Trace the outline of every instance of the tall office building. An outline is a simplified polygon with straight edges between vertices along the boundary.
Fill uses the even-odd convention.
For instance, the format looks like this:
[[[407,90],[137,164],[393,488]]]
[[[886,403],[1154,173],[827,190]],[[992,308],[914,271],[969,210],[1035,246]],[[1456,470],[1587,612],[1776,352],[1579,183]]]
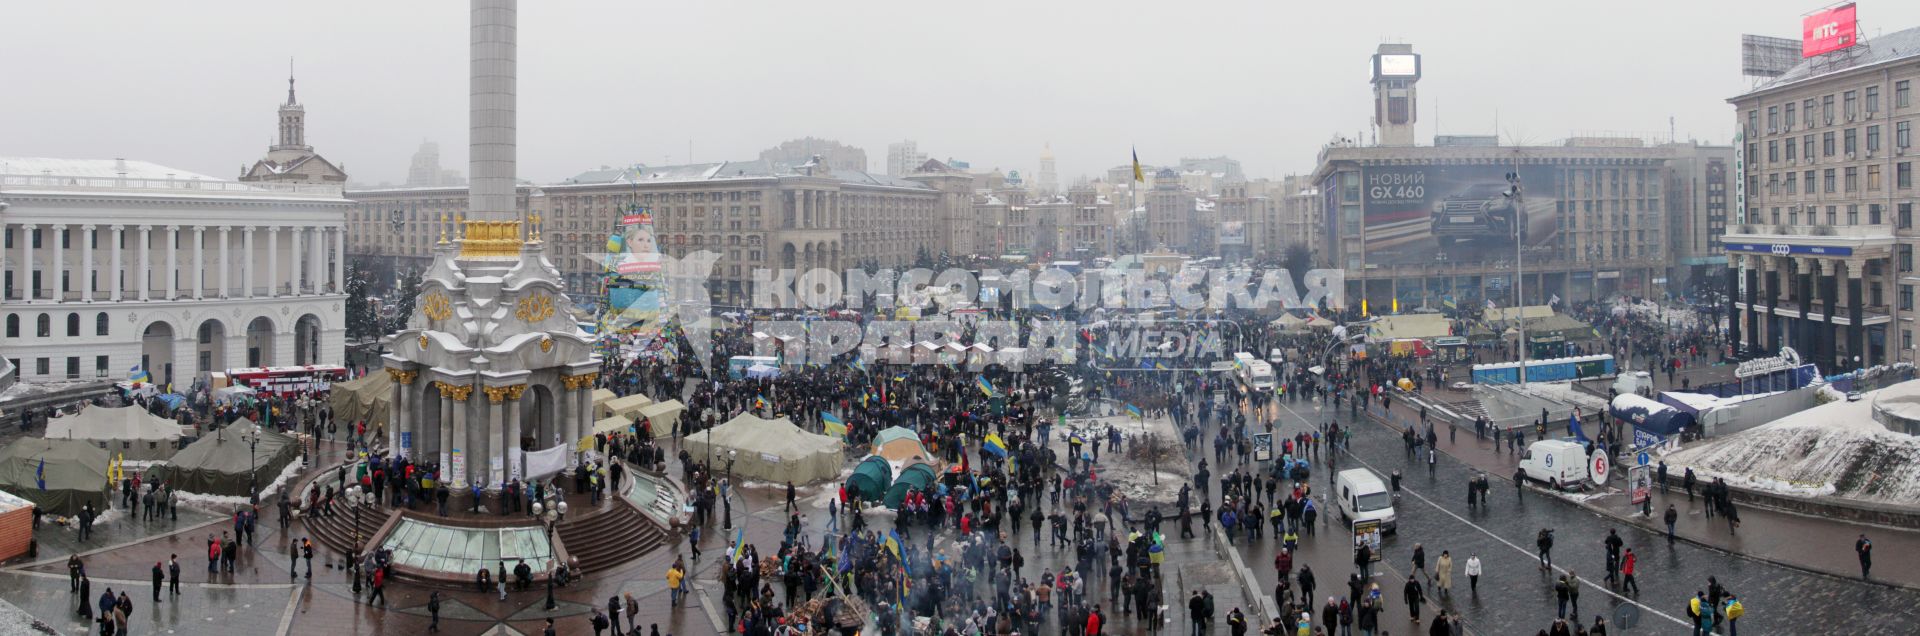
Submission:
[[[910,140],[889,144],[886,173],[888,176],[901,177],[911,174],[926,162],[928,158],[926,154],[918,151],[917,142]]]

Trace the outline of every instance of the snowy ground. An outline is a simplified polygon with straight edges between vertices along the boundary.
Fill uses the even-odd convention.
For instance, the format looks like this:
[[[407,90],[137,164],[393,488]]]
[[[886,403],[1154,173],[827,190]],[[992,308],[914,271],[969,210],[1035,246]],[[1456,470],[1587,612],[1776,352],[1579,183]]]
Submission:
[[[1832,497],[1881,504],[1920,506],[1920,438],[1890,431],[1872,418],[1872,403],[1878,392],[1870,392],[1857,402],[1840,401],[1822,405],[1743,432],[1699,442],[1664,456],[1671,474],[1678,474],[1688,465],[1707,478],[1722,477],[1735,486],[1784,495],[1803,497]],[[1903,386],[1892,390],[1920,390]]]
[[[1665,324],[1675,327],[1688,327],[1699,323],[1700,318],[1697,312],[1690,308],[1682,306],[1663,306],[1650,300],[1643,300],[1639,303],[1628,303],[1624,299],[1620,299],[1612,306],[1617,309],[1623,308],[1634,314],[1656,319]]]
[[[1075,429],[1084,430],[1088,445],[1083,447],[1083,454],[1091,454],[1091,444],[1097,439],[1104,445],[1108,427],[1117,428],[1127,439],[1120,451],[1108,452],[1103,448],[1097,464],[1096,476],[1114,485],[1128,500],[1131,515],[1142,516],[1154,505],[1160,505],[1163,514],[1171,514],[1180,485],[1188,481],[1182,470],[1186,463],[1179,437],[1170,419],[1151,419],[1141,422],[1127,415],[1084,418],[1067,418],[1065,431],[1056,425],[1051,434],[1049,445],[1058,453],[1063,467],[1068,451],[1067,439]],[[1155,454],[1157,454],[1158,482],[1155,481]],[[1123,449],[1130,446],[1136,449],[1130,453]]]

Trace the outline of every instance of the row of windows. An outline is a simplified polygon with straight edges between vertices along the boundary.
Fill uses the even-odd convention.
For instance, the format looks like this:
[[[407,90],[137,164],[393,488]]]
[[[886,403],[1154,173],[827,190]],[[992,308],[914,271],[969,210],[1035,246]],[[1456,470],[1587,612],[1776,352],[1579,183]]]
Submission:
[[[1803,172],[1768,173],[1765,192],[1769,196],[1802,194],[1803,181],[1805,195],[1844,193],[1860,191],[1860,179],[1862,172],[1858,166],[1841,169],[1807,170]],[[1906,190],[1913,188],[1914,175],[1912,162],[1902,162],[1895,165],[1895,189]],[[1871,192],[1880,191],[1882,187],[1882,165],[1867,165],[1864,173],[1866,178],[1865,190]],[[1761,192],[1758,174],[1748,178],[1749,190],[1756,193]]]
[[[1833,125],[1836,118],[1836,95],[1828,94],[1817,99],[1808,98],[1796,104],[1792,101],[1766,107],[1766,133],[1773,134],[1791,131],[1798,120],[1800,127],[1810,129],[1818,125]],[[1847,122],[1854,121],[1860,114],[1864,102],[1864,111],[1869,114],[1880,112],[1881,103],[1880,86],[1868,86],[1862,89],[1843,91],[1840,95],[1841,114]],[[1905,108],[1911,105],[1911,84],[1908,79],[1894,82],[1894,109]],[[1759,131],[1759,109],[1748,110],[1747,129],[1751,135]]]
[[[65,358],[65,367],[64,374],[66,379],[80,379],[81,375],[80,366],[80,356],[69,356]],[[108,376],[109,357],[104,355],[95,356],[94,377],[101,378]],[[35,358],[34,373],[40,376],[47,376],[52,374],[51,359],[46,357]],[[22,366],[20,359],[9,359],[15,368],[24,373],[26,368]],[[128,442],[122,442],[122,449],[128,449],[132,448]],[[101,448],[106,448],[105,443],[100,441]]]
[[[77,337],[81,335],[82,321],[78,313],[70,312],[65,315],[65,334],[69,337]],[[41,313],[35,317],[35,332],[37,337],[52,337],[51,314]],[[5,335],[9,338],[21,338],[21,314],[8,314],[5,320]],[[105,312],[95,312],[94,329],[96,336],[108,336],[110,322]]]
[[[1824,208],[1824,223],[1820,206],[1806,206],[1805,210],[1796,206],[1785,208],[1785,225],[1801,225],[1803,210],[1806,224],[1835,226],[1842,225],[1840,216],[1841,206],[1829,205]],[[1861,225],[1861,205],[1851,204],[1845,206],[1845,226]],[[1883,223],[1881,204],[1867,204],[1866,209],[1866,225],[1878,225]],[[1896,221],[1903,228],[1911,227],[1911,203],[1902,203],[1899,208],[1900,212]],[[1768,218],[1772,224],[1782,224],[1782,207],[1772,207]]]
[[[1837,151],[1849,159],[1854,158],[1861,148],[1861,127],[1843,129],[1837,137],[1833,130],[1819,134],[1819,151],[1816,156],[1815,134],[1807,134],[1800,136],[1798,145],[1792,137],[1781,140],[1770,140],[1766,142],[1766,163],[1794,162],[1803,158],[1809,162],[1815,162],[1817,157],[1835,157]],[[1894,123],[1894,147],[1904,149],[1911,147],[1912,133],[1910,120]],[[1880,151],[1882,146],[1881,125],[1864,126],[1865,151],[1870,154]],[[1755,163],[1759,162],[1758,142],[1748,143],[1748,152]]]

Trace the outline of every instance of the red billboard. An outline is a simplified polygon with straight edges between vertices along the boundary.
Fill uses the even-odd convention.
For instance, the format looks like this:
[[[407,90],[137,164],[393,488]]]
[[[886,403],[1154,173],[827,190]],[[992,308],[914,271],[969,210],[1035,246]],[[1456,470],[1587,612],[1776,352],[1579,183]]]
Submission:
[[[1821,10],[1803,17],[1802,57],[1807,58],[1850,47],[1856,44],[1856,5],[1851,3],[1832,8]]]

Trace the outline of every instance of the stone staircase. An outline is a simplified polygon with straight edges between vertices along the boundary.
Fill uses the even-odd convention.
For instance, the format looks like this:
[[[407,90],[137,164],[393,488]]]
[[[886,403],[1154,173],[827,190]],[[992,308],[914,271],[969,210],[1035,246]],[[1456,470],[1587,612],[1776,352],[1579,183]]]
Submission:
[[[583,518],[574,516],[558,525],[556,531],[568,554],[578,559],[583,569],[588,573],[603,572],[634,560],[666,544],[669,540],[660,525],[643,515],[638,508],[625,502],[611,501],[595,514]]]
[[[332,516],[303,517],[303,524],[316,543],[343,554],[352,553],[355,547],[355,516],[353,507],[338,501],[334,506]],[[393,513],[393,509],[367,505],[359,514],[360,547],[364,549]]]

